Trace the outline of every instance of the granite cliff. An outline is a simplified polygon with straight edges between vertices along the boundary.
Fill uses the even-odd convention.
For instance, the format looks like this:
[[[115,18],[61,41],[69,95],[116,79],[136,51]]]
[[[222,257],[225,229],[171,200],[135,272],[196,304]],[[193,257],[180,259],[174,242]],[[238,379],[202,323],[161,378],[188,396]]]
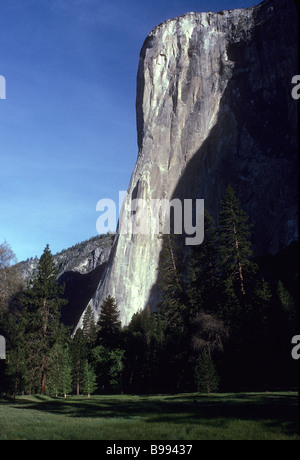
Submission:
[[[120,217],[119,226],[109,260],[96,292],[91,301],[97,317],[103,299],[109,294],[117,298],[123,324],[128,323],[135,312],[148,306],[155,307],[158,297],[155,285],[162,241],[156,235],[124,233],[121,228],[132,220],[132,199],[141,198],[147,202],[153,199],[200,198],[205,200],[205,207],[217,221],[219,203],[228,184],[233,186],[253,224],[253,246],[256,255],[276,254],[298,238],[297,214],[297,103],[291,96],[291,78],[298,73],[297,60],[297,13],[293,0],[266,0],[259,5],[246,9],[201,13],[189,13],[161,24],[148,35],[141,50],[137,78],[137,97],[136,102],[138,149],[138,156]]]

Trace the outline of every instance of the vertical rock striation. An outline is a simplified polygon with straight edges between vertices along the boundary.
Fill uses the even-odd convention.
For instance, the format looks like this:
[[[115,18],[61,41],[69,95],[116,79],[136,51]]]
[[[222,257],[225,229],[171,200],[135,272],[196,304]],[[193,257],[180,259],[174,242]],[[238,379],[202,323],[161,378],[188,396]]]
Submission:
[[[257,254],[275,253],[297,238],[297,171],[296,154],[297,102],[291,98],[291,79],[297,72],[297,15],[293,0],[267,0],[252,8],[211,13],[191,13],[165,22],[155,28],[146,39],[141,51],[137,79],[137,118],[138,156],[119,221],[119,228],[132,220],[131,199],[142,199],[203,198],[207,208],[217,220],[219,202],[228,183],[234,187],[253,223],[254,248]],[[155,285],[162,241],[155,235],[123,233],[118,231],[106,270],[92,302],[97,314],[103,299],[109,294],[117,298],[123,324],[129,323],[133,313],[150,303],[153,307],[158,299]]]

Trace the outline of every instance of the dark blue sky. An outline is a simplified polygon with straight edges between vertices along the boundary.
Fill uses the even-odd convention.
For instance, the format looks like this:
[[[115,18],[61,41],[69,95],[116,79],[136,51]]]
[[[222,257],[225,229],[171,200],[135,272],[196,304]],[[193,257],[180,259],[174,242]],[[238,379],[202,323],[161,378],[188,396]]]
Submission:
[[[155,0],[151,1],[131,0],[0,0],[0,74],[6,79],[6,99],[0,99],[0,243],[7,240],[19,260],[41,254],[48,242],[53,253],[96,235],[96,222],[99,215],[95,210],[98,200],[108,197],[118,202],[118,191],[127,189],[137,156],[135,107],[136,77],[140,50],[147,35],[157,24],[190,11],[215,11],[252,6],[260,2],[244,0]]]

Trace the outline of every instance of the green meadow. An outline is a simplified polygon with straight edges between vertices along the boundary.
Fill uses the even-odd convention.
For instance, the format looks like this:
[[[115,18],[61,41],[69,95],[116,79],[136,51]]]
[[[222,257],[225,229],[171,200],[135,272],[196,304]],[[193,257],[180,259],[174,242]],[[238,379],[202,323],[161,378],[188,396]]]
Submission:
[[[198,393],[169,395],[111,395],[84,397],[53,398],[45,396],[19,396],[14,399],[8,398],[0,398],[0,440],[152,440],[173,441],[212,440],[300,440],[298,424],[298,394],[294,392],[272,392],[274,393],[202,394]]]

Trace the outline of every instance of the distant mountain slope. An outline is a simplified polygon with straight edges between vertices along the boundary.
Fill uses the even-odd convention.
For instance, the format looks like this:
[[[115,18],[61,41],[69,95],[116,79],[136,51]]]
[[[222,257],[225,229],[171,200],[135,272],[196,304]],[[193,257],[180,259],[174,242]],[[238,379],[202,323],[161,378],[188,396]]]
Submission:
[[[108,260],[114,238],[113,234],[107,234],[93,237],[88,240],[77,244],[54,255],[54,260],[57,266],[58,272],[58,282],[65,285],[65,293],[64,295],[68,302],[62,310],[62,314],[61,318],[64,324],[71,326],[75,326],[78,322],[80,317],[96,290]],[[37,268],[39,261],[38,256],[16,264],[25,282],[28,282]]]
[[[58,276],[60,276],[67,271],[75,271],[83,274],[91,271],[104,262],[107,261],[110,251],[114,236],[113,234],[109,234],[105,235],[99,235],[77,244],[67,249],[65,249],[54,255],[54,260],[57,265],[58,272]],[[17,265],[20,271],[22,277],[25,281],[29,280],[33,273],[36,269],[39,261],[38,257],[19,262]]]

